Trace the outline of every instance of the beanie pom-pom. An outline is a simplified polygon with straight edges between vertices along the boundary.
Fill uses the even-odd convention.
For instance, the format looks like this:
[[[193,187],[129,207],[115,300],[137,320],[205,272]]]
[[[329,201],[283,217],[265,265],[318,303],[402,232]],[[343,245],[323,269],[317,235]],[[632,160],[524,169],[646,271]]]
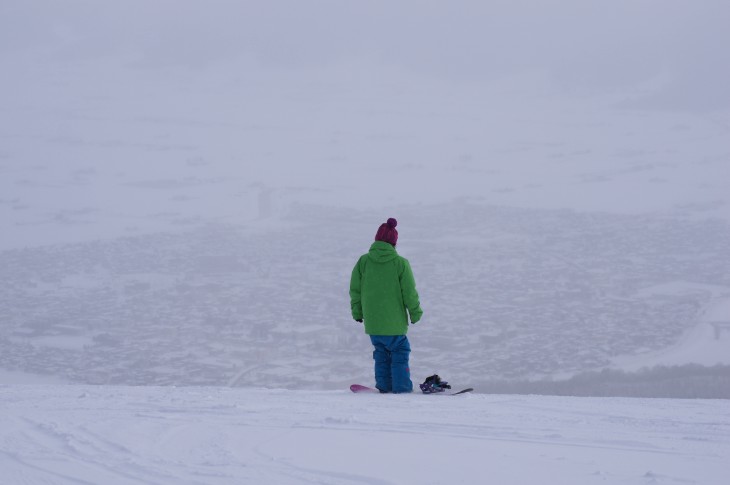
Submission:
[[[394,218],[389,218],[387,221],[387,225],[391,228],[396,228],[397,224],[397,220]]]

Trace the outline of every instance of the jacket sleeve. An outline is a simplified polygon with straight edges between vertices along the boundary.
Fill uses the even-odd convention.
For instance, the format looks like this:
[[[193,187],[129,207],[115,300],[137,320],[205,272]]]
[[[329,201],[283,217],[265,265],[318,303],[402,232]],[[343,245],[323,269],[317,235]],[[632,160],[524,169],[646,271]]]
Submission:
[[[409,262],[403,258],[404,266],[400,279],[403,301],[410,315],[411,323],[416,323],[421,319],[423,312],[420,305],[419,296],[416,289],[415,280]]]
[[[349,295],[350,295],[351,310],[352,316],[354,320],[358,320],[363,319],[361,300],[361,285],[362,277],[360,269],[360,260],[358,260],[352,272],[350,283]]]

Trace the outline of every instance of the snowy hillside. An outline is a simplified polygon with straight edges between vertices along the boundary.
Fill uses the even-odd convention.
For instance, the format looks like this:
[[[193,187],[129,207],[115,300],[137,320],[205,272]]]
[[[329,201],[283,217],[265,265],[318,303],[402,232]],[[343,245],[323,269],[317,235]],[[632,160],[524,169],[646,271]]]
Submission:
[[[490,392],[730,397],[730,115],[727,1],[509,2],[343,2],[332,0],[256,2],[9,0],[0,9],[0,382],[258,387],[341,390],[353,381],[371,382],[371,350],[367,338],[350,317],[347,287],[351,269],[387,216],[399,219],[399,252],[411,260],[426,316],[411,330],[413,375],[417,381],[434,372]]]
[[[324,247],[318,238],[322,219],[303,226],[293,217],[288,228],[252,234],[245,228],[209,226],[196,231],[36,249],[10,250],[0,255],[12,291],[7,296],[12,303],[0,309],[7,323],[0,362],[4,368],[62,376],[70,381],[100,384],[217,385],[344,389],[354,379],[371,383],[371,350],[366,336],[349,315],[347,286],[353,258],[371,239],[371,224],[351,222],[353,212],[317,211],[326,220],[340,220],[338,239]],[[483,388],[487,380],[533,379],[614,366],[614,355],[637,355],[617,366],[638,369],[636,362],[678,365],[695,361],[710,366],[730,359],[730,313],[711,316],[703,310],[722,301],[730,282],[730,258],[723,258],[730,235],[719,235],[713,223],[603,215],[597,226],[593,215],[500,208],[492,209],[463,203],[400,211],[404,221],[401,252],[412,259],[427,316],[411,330],[414,376],[419,380],[434,372]],[[430,236],[431,225],[451,227],[450,238]],[[717,329],[694,337],[682,335],[697,325]],[[651,355],[673,349],[677,359],[666,362]],[[681,352],[676,343],[688,337],[693,343]],[[715,284],[707,287],[678,283],[690,280]],[[670,289],[656,286],[665,281],[676,282]],[[713,344],[720,347],[714,355],[705,351]]]
[[[725,485],[730,454],[730,412],[726,401],[469,395],[456,396],[396,395],[356,395],[346,391],[315,392],[249,389],[80,386],[0,386],[0,466],[3,483],[104,484],[302,484],[450,484],[497,483],[501,484],[552,483],[564,485],[613,484],[639,485],[685,483]]]

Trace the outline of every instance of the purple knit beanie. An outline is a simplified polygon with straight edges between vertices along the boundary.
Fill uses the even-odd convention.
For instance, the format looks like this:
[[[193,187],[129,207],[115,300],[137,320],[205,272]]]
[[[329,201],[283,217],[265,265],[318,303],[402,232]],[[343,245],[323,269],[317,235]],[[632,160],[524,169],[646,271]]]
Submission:
[[[375,236],[375,241],[381,241],[389,243],[395,247],[397,243],[398,237],[398,233],[396,229],[397,224],[397,220],[393,218],[389,218],[385,224],[381,224]]]

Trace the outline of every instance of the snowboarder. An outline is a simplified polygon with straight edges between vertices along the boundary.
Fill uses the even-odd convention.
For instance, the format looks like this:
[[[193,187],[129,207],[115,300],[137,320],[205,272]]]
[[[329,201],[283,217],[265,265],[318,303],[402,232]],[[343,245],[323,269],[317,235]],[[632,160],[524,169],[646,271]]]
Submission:
[[[413,386],[410,376],[409,363],[410,345],[406,335],[408,328],[408,318],[413,325],[420,320],[423,313],[420,304],[410,263],[395,251],[398,237],[396,218],[389,218],[386,223],[380,225],[368,253],[361,256],[353,269],[350,284],[350,295],[352,316],[355,321],[364,323],[365,331],[369,336],[374,347],[373,357],[375,362],[374,369],[377,390],[381,392],[405,393],[412,392]]]

